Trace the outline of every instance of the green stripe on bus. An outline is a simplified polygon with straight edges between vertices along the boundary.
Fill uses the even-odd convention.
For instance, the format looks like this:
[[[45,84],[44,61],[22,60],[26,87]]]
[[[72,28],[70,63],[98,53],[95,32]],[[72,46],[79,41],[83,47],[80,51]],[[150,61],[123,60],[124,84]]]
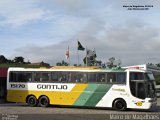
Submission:
[[[96,106],[96,105],[103,97],[108,91],[111,87],[113,85],[111,84],[99,84],[98,88],[97,88],[95,92],[94,90],[94,93],[92,95],[85,104],[84,106]]]
[[[111,87],[113,85],[109,84],[104,84],[106,85],[102,84],[89,84],[87,88],[85,90],[79,97],[74,104],[74,105],[81,106],[96,106],[96,105],[108,91]]]
[[[89,84],[87,87],[78,98],[73,105],[82,106],[84,105],[93,94],[98,87],[98,85],[96,84]]]

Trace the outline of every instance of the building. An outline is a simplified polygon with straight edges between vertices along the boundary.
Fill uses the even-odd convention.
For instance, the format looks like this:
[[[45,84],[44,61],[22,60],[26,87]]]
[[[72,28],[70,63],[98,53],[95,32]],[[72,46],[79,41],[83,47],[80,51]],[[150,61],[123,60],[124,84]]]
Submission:
[[[29,64],[29,65],[33,66],[37,66],[40,67],[38,66],[43,67],[50,67],[50,64],[46,63],[45,64],[42,60],[42,62],[34,63]]]
[[[8,68],[0,68],[0,100],[5,100],[6,98],[6,86],[7,78],[7,74]]]

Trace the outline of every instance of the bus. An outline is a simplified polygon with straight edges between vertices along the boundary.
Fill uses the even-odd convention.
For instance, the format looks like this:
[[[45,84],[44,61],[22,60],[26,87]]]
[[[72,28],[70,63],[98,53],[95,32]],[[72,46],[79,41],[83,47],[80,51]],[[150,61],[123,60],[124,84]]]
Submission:
[[[68,66],[62,67],[58,67],[46,68],[9,68],[7,78],[7,101],[11,102],[15,102],[26,103],[30,106],[37,106],[46,107],[50,105],[63,105],[72,106],[99,107],[112,108],[123,111],[127,109],[127,108],[132,109],[151,109],[156,107],[157,102],[155,84],[155,80],[153,74],[149,71],[133,68],[124,69],[120,68],[115,68],[111,69],[92,67],[80,67]]]

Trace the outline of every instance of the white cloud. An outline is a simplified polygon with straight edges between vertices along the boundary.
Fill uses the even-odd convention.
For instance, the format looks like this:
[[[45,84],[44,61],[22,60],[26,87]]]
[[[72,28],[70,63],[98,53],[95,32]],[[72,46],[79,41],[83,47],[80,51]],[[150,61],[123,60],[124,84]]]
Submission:
[[[158,55],[158,51],[160,51],[159,44],[160,35],[159,30],[158,28],[154,28],[146,24],[139,22],[132,23],[132,26],[134,23],[136,27],[130,28],[130,23],[126,23],[122,24],[123,28],[120,26],[115,26],[109,29],[105,30],[101,24],[93,27],[90,27],[96,23],[92,21],[88,26],[79,32],[78,33],[81,42],[83,46],[88,48],[93,49],[95,48],[97,53],[98,59],[100,59],[104,62],[106,62],[108,58],[113,57],[120,58],[124,66],[125,65],[142,64],[146,63],[151,62],[155,63],[156,61],[158,64],[160,58]],[[32,61],[41,61],[43,60],[52,64],[53,65],[62,60],[65,60],[65,51],[69,42],[71,56],[71,60],[72,64],[77,62],[77,42],[74,38],[74,40],[65,41],[55,45],[45,46],[46,47],[30,46],[31,47],[26,46],[22,48],[17,49],[17,55],[24,55],[24,56]],[[100,30],[104,30],[105,34],[96,38],[97,34]],[[84,52],[80,52],[81,64],[82,60],[85,56],[85,50]],[[140,25],[142,29],[141,30],[139,26],[136,26],[136,23]]]
[[[97,54],[99,58],[105,62],[108,58],[113,56],[122,59],[122,64],[137,64],[147,62],[152,62],[158,61],[159,57],[154,58],[159,50],[159,41],[160,37],[159,28],[159,24],[155,23],[157,25],[152,27],[152,20],[156,20],[155,18],[159,16],[160,17],[157,13],[152,14],[148,14],[152,11],[128,11],[121,6],[124,4],[137,4],[137,0],[118,0],[120,1],[102,0],[97,1],[89,0],[33,0],[29,0],[25,1],[19,0],[7,0],[3,1],[0,1],[0,26],[6,25],[16,28],[22,26],[29,27],[26,32],[25,27],[23,33],[29,32],[21,38],[17,35],[14,39],[16,42],[16,39],[20,41],[27,41],[28,37],[29,34],[31,37],[28,41],[31,41],[22,43],[21,47],[15,45],[16,51],[14,55],[21,55],[25,57],[25,58],[34,62],[45,61],[54,64],[64,59],[65,59],[65,50],[69,44],[70,48],[71,54],[71,59],[72,63],[76,63],[77,55],[76,46],[77,48],[77,38],[81,41],[84,46],[92,49],[96,48]],[[33,23],[39,21],[41,23],[32,26],[27,26],[27,24]],[[81,59],[85,56],[85,52],[80,52]],[[34,34],[34,27],[35,27],[37,34]],[[154,2],[155,7],[157,6]],[[48,27],[43,27],[46,25]],[[44,26],[42,27],[42,23]]]
[[[0,15],[3,19],[0,20],[0,25],[3,26],[7,25],[13,27],[18,27],[27,23],[32,22],[43,19],[43,18],[47,12],[48,11],[46,11],[41,8],[40,9],[37,3],[36,4],[37,0],[28,0],[24,1],[20,0],[6,0],[4,1],[0,1]]]

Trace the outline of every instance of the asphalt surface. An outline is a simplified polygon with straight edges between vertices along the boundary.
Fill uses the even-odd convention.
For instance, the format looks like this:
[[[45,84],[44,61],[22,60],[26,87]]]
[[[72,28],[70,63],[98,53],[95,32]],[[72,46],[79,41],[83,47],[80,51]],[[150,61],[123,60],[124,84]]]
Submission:
[[[160,99],[159,97],[157,108],[151,111],[134,110],[120,111],[116,111],[112,109],[104,108],[85,108],[79,107],[59,106],[51,106],[46,108],[38,107],[29,107],[29,106],[25,104],[15,103],[6,103],[0,104],[0,119],[5,120],[160,120]]]

